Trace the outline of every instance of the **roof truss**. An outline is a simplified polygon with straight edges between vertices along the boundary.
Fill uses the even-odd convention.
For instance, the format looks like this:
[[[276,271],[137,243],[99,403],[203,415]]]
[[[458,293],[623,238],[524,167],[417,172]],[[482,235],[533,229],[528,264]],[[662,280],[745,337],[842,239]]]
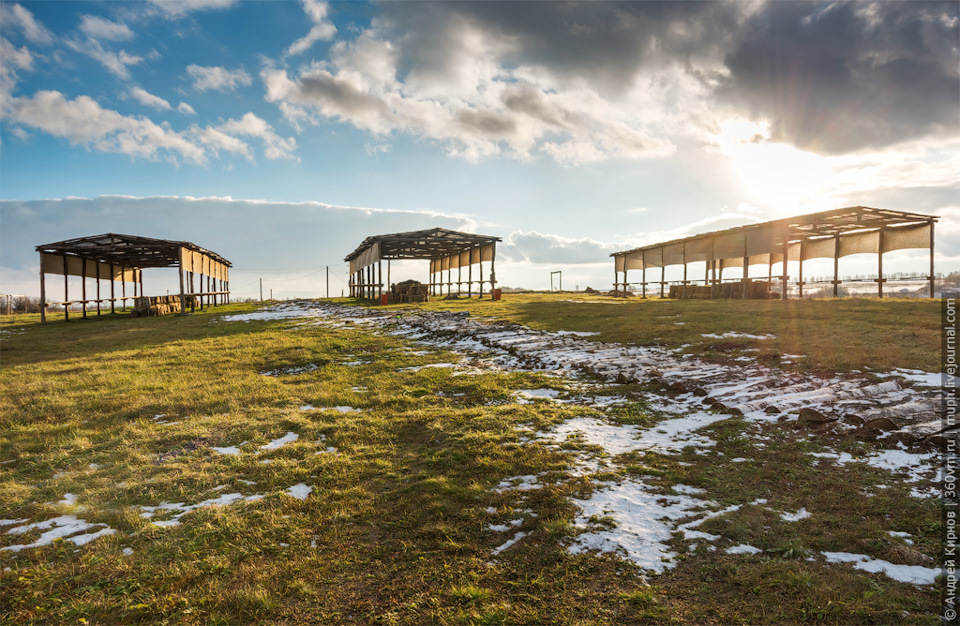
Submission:
[[[364,251],[379,243],[380,259],[433,259],[458,253],[480,246],[501,241],[499,237],[471,234],[439,228],[425,230],[381,235],[367,237],[355,250],[345,257],[345,261],[350,261],[361,256]]]
[[[36,251],[43,253],[69,255],[123,267],[134,268],[174,267],[179,264],[179,250],[183,248],[203,254],[227,267],[232,267],[231,263],[219,255],[189,242],[157,239],[137,236],[109,233],[101,235],[76,238],[37,246]]]
[[[610,254],[610,256],[618,256],[665,247],[670,245],[701,240],[758,229],[772,229],[775,243],[779,245],[796,242],[807,239],[853,233],[883,228],[935,222],[940,218],[936,216],[860,206],[855,206],[799,216],[705,233]]]

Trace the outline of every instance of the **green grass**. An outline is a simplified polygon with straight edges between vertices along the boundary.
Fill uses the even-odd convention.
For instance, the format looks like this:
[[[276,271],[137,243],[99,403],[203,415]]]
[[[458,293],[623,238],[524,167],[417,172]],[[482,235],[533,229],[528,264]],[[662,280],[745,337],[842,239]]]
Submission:
[[[42,520],[69,513],[118,531],[79,548],[65,541],[17,553],[0,551],[0,621],[13,624],[138,623],[628,624],[633,623],[933,623],[938,593],[807,557],[821,550],[842,550],[928,566],[939,545],[939,510],[935,501],[912,499],[903,486],[876,489],[891,480],[886,473],[856,465],[832,467],[807,455],[828,444],[776,423],[759,427],[731,417],[706,430],[718,443],[707,455],[623,455],[608,477],[652,476],[667,494],[675,483],[700,487],[721,505],[767,497],[768,507],[750,506],[707,521],[698,529],[722,536],[713,552],[704,544],[662,576],[646,577],[627,562],[611,556],[571,555],[565,548],[575,535],[573,497],[586,497],[593,483],[570,475],[572,443],[560,448],[521,442],[520,426],[540,430],[575,416],[603,417],[615,423],[649,426],[659,419],[641,400],[603,415],[587,408],[548,402],[515,403],[513,390],[564,386],[563,381],[528,372],[491,372],[457,377],[446,368],[404,369],[456,358],[443,350],[427,349],[359,328],[298,327],[297,322],[216,322],[221,313],[251,310],[251,305],[231,305],[188,316],[133,319],[119,315],[39,327],[35,315],[4,319],[0,361],[0,519]],[[504,302],[430,302],[429,308],[459,308],[541,327],[602,331],[601,339],[644,342],[668,329],[657,315],[687,315],[677,346],[697,333],[688,328],[716,302],[645,302],[575,306],[554,296],[508,296]],[[158,528],[139,509],[165,502],[195,503],[232,492],[264,495],[260,500],[197,510],[182,517],[180,527]],[[511,536],[489,532],[488,524],[520,517],[519,509],[534,511],[516,528],[528,536],[495,558],[491,551]],[[506,477],[537,473],[543,486],[523,500],[491,490]],[[740,319],[740,332],[774,332],[800,323]],[[816,519],[787,524],[770,510],[795,511],[804,506]],[[721,548],[745,542],[766,550],[758,556],[726,555]],[[253,452],[289,431],[300,434],[296,442],[273,451]],[[292,498],[286,490],[299,482],[314,487],[306,501]],[[904,353],[892,365],[936,369]],[[0,547],[34,540],[37,534],[0,537]],[[303,405],[356,407],[357,412],[302,410]],[[312,365],[317,369],[272,377],[261,373]],[[911,532],[913,547],[889,536],[890,530]],[[66,493],[79,494],[78,508],[58,503]],[[243,443],[236,457],[210,449]],[[859,443],[842,439],[829,444],[854,451]],[[640,392],[631,386],[612,386],[606,393]],[[673,547],[684,552],[691,544],[677,534]],[[868,316],[892,316],[861,302]],[[925,304],[910,315],[924,320]]]

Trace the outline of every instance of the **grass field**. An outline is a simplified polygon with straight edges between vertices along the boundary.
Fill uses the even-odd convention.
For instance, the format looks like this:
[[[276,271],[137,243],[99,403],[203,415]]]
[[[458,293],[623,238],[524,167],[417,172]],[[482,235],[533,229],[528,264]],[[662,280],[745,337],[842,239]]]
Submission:
[[[565,424],[595,422],[613,429],[651,429],[672,417],[659,409],[651,388],[561,378],[519,367],[448,368],[462,359],[439,342],[417,343],[360,323],[334,324],[300,320],[227,321],[221,315],[253,311],[254,305],[231,305],[190,315],[135,319],[117,316],[40,327],[36,316],[7,317],[0,328],[0,620],[6,623],[316,623],[321,624],[936,623],[938,586],[905,582],[831,561],[824,553],[853,553],[907,567],[934,568],[940,547],[940,502],[914,493],[927,486],[866,463],[839,461],[869,454],[869,443],[719,415],[697,433],[711,443],[665,451],[606,452],[588,437],[550,436]],[[546,329],[598,332],[597,340],[663,345],[719,359],[748,355],[785,367],[817,371],[937,369],[939,308],[923,301],[644,302],[531,294],[493,302],[434,301],[426,309],[457,310]],[[617,525],[601,510],[587,516],[592,496],[642,482],[647,497],[679,500],[693,493],[706,504],[675,519],[692,531],[673,530],[663,544],[678,556],[657,574],[620,555],[572,550],[583,537]],[[775,336],[764,340],[703,338],[728,332]],[[557,402],[587,393],[594,398],[621,398],[615,403]],[[522,390],[551,390],[540,399]]]

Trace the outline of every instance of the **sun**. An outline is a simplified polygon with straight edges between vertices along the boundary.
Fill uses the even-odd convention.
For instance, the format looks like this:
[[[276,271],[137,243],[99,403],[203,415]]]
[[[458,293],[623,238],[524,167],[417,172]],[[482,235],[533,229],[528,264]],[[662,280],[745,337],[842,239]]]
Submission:
[[[830,176],[831,170],[828,159],[810,152],[802,151],[788,144],[770,141],[769,125],[742,120],[729,120],[721,124],[721,132],[715,137],[721,153],[728,156],[744,190],[751,195],[751,201],[773,208],[786,208],[809,204],[812,199],[821,194]]]

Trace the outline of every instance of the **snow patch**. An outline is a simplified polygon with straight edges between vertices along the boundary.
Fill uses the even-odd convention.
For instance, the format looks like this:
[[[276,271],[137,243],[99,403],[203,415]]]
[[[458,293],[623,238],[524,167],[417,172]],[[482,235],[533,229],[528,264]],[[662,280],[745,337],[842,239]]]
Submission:
[[[262,446],[261,449],[266,450],[275,450],[287,444],[295,441],[299,438],[299,434],[292,432],[287,432],[284,436],[270,442]]]
[[[933,585],[937,576],[941,573],[941,569],[919,566],[897,565],[884,560],[874,559],[865,555],[842,552],[822,552],[828,563],[852,563],[854,568],[873,573],[882,573],[891,578],[900,582],[911,583],[918,585]]]

